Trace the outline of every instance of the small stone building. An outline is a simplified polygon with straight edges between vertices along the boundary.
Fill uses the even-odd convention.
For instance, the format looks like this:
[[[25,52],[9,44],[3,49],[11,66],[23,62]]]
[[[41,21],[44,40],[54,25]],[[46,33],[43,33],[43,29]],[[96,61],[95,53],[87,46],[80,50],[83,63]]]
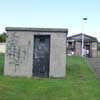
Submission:
[[[76,34],[78,35],[69,36],[67,39],[67,52],[68,54],[72,52],[74,52],[74,55],[82,55],[82,34]],[[98,53],[97,55],[97,48],[98,42],[97,38],[84,34],[84,49],[88,50],[89,52],[90,53],[86,56],[91,57],[97,57]]]
[[[8,35],[7,44],[7,48],[5,58],[5,64],[4,73],[5,75],[14,76],[25,76],[29,77],[33,76],[40,77],[65,77],[66,73],[66,36],[68,32],[68,30],[66,29],[45,28],[29,28],[7,27],[6,30]]]

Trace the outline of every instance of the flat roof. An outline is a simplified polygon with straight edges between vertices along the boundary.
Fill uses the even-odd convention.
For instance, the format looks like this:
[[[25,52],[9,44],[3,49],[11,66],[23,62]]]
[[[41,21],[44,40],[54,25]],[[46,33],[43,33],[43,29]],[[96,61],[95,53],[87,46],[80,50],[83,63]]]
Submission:
[[[6,31],[27,31],[40,32],[56,32],[61,33],[59,32],[64,33],[68,33],[68,29],[62,28],[33,28],[19,27],[6,27]]]

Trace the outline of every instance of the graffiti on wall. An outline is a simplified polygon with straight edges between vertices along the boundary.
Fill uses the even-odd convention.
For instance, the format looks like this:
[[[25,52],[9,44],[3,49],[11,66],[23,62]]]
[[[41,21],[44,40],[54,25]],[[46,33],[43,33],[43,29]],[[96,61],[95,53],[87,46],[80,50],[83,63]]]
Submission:
[[[16,36],[17,35],[13,33],[8,39],[7,44],[7,55],[9,59],[9,64],[14,64],[14,66],[18,66],[19,66],[19,65],[24,63],[26,59],[27,50],[27,46],[22,47],[24,46],[20,46],[17,44],[19,39],[18,38],[20,37]],[[16,67],[16,68],[17,68],[18,67]]]

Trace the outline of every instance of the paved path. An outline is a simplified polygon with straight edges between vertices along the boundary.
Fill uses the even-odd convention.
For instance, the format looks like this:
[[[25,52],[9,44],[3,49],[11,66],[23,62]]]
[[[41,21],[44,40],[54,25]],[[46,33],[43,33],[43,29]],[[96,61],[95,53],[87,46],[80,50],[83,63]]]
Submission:
[[[95,72],[97,76],[97,78],[100,78],[100,58],[87,58],[88,61],[92,67]]]

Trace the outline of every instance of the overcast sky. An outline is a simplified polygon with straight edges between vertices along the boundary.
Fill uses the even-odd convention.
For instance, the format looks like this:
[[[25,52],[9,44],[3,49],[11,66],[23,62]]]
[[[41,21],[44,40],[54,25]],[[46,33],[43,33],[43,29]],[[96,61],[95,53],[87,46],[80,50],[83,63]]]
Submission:
[[[68,28],[69,30],[69,35],[73,35],[78,33],[83,32],[86,34],[91,35],[97,37],[100,42],[100,0],[0,0],[0,32],[4,31],[4,28],[8,26],[15,27],[41,27],[60,28]],[[86,17],[89,19],[85,22],[81,19],[85,17]]]

